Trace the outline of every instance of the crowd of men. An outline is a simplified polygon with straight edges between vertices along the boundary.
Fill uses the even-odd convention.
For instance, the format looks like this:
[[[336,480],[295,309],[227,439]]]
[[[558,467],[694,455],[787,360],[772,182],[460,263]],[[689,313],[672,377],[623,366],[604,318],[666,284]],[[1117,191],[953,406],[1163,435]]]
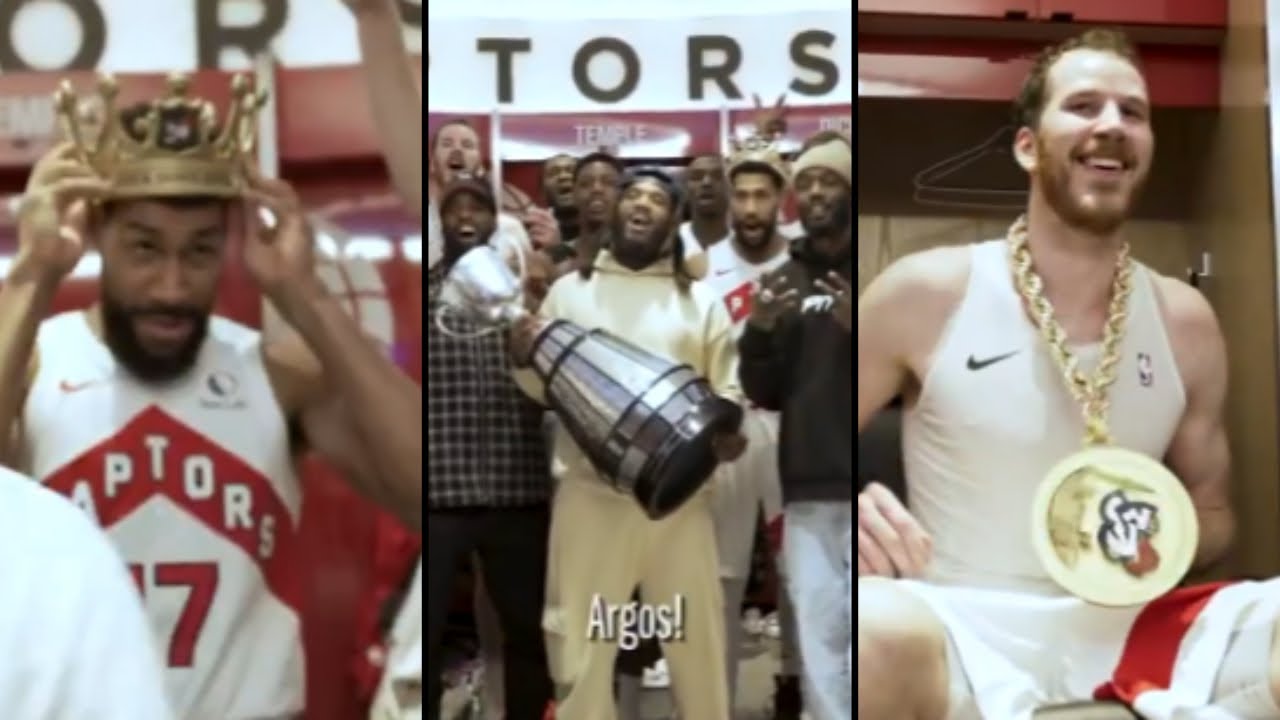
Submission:
[[[633,717],[634,655],[653,663],[658,653],[619,653],[618,642],[587,637],[592,601],[601,596],[617,604],[634,597],[654,603],[679,595],[686,602],[682,641],[662,644],[661,657],[680,718],[733,718],[744,599],[758,528],[782,530],[778,567],[787,591],[778,598],[784,660],[775,691],[774,717],[851,718],[852,476],[852,151],[848,137],[827,131],[808,139],[791,160],[775,149],[776,114],[731,154],[694,157],[680,179],[655,167],[631,167],[606,151],[550,157],[542,164],[542,203],[501,202],[489,181],[479,136],[463,119],[442,124],[429,140],[428,318],[439,312],[441,287],[454,263],[478,244],[524,248],[526,305],[535,314],[609,332],[661,356],[691,365],[720,394],[748,408],[741,430],[715,443],[721,465],[704,490],[668,517],[650,521],[633,499],[613,489],[548,413],[540,383],[520,367],[532,341],[528,325],[477,339],[459,341],[427,322],[428,475],[425,547],[426,713],[434,719],[442,692],[443,635],[452,588],[465,562],[477,572],[476,617],[487,663],[485,698],[489,717],[536,718],[553,699],[557,718]],[[792,193],[798,209],[798,229],[783,227],[780,208]]]
[[[587,638],[591,598],[684,598],[684,639],[662,647],[681,718],[731,718],[743,596],[758,525],[784,526],[784,644],[795,647],[778,683],[776,716],[814,719],[848,718],[851,706],[852,155],[847,137],[820,133],[788,162],[765,143],[741,147],[732,157],[696,157],[682,182],[657,169],[630,169],[608,153],[547,162],[545,207],[499,208],[473,128],[451,122],[423,149],[423,106],[394,0],[344,0],[356,20],[371,109],[390,176],[409,214],[427,218],[429,313],[444,275],[467,249],[509,236],[528,262],[526,293],[531,311],[608,331],[693,368],[721,395],[749,409],[741,427],[715,438],[720,469],[704,491],[662,520],[649,520],[632,500],[608,488],[570,438],[548,416],[537,382],[518,365],[529,327],[468,341],[442,336],[427,322],[426,395],[372,343],[316,277],[315,238],[295,189],[203,133],[205,110],[178,82],[160,102],[115,109],[121,120],[98,131],[125,134],[90,148],[76,131],[34,167],[18,211],[19,249],[0,291],[0,464],[0,491],[0,513],[10,534],[0,557],[7,590],[0,597],[0,646],[17,671],[0,673],[0,702],[6,717],[219,720],[296,719],[308,711],[297,529],[306,489],[295,467],[299,456],[315,451],[395,521],[382,543],[398,557],[370,593],[383,619],[361,629],[385,653],[364,652],[358,664],[371,719],[439,718],[441,636],[451,583],[462,563],[474,562],[480,576],[480,628],[500,670],[493,707],[514,720],[543,717],[598,719],[613,713],[616,643]],[[213,313],[226,263],[238,262],[294,332],[275,339]],[[47,317],[61,282],[90,249],[101,254],[100,296],[92,307]],[[803,233],[792,238],[779,229],[779,206],[794,192]],[[241,141],[253,133],[231,125],[220,130]]]

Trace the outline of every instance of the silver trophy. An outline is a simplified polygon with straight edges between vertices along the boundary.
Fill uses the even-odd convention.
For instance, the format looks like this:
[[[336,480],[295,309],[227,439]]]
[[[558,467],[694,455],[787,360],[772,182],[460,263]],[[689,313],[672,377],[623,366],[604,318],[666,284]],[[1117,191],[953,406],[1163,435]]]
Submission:
[[[619,491],[632,495],[650,517],[657,520],[678,508],[704,485],[718,464],[711,442],[716,433],[736,431],[744,415],[740,406],[715,394],[706,380],[697,375],[690,366],[667,361],[601,329],[585,329],[565,320],[541,319],[528,361],[545,385],[547,401],[567,431],[607,482]],[[523,305],[523,256],[517,276],[495,247],[484,244],[465,253],[445,277],[434,322],[445,335],[462,338],[502,331],[528,314]],[[454,316],[478,329],[470,332],[456,331],[448,322]]]

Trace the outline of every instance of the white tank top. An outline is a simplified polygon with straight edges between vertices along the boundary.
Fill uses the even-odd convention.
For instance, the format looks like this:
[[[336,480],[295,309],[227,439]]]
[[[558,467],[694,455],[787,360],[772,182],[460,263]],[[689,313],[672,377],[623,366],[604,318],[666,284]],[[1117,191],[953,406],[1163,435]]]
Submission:
[[[1038,483],[1057,461],[1080,448],[1084,432],[1081,414],[1044,341],[1025,313],[1012,279],[1006,240],[995,240],[972,246],[971,272],[964,298],[947,324],[925,377],[917,404],[904,415],[903,441],[904,463],[911,511],[934,539],[934,557],[928,578],[939,583],[1060,595],[1061,591],[1044,572],[1030,544],[1031,505]],[[1109,428],[1116,444],[1162,461],[1185,406],[1185,394],[1156,299],[1151,270],[1138,264],[1134,273],[1134,283],[1116,379],[1110,390]],[[1100,344],[1072,348],[1087,373],[1097,365]]]
[[[176,715],[186,720],[245,720],[286,716],[303,710],[305,682],[299,618],[300,592],[296,536],[302,492],[293,465],[286,421],[270,385],[257,332],[220,318],[211,318],[208,335],[191,374],[169,385],[146,384],[129,376],[90,328],[84,311],[60,314],[42,323],[37,334],[38,371],[24,406],[25,449],[31,475],[75,502],[109,533],[141,590],[162,660],[167,664],[166,683]]]

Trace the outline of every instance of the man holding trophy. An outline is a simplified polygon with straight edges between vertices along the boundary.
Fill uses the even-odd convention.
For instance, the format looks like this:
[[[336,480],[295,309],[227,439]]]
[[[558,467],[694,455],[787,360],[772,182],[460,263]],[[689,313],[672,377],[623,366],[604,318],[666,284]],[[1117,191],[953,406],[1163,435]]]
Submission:
[[[524,369],[515,374],[523,389],[558,413],[553,466],[559,484],[553,503],[544,619],[552,676],[557,685],[557,718],[595,720],[613,714],[612,678],[620,640],[618,622],[599,627],[596,621],[626,605],[638,584],[645,603],[675,611],[680,625],[662,637],[680,714],[686,718],[727,719],[731,711],[725,683],[722,601],[711,512],[704,485],[719,463],[736,458],[744,450],[731,321],[719,299],[689,275],[676,237],[682,200],[676,184],[662,171],[641,169],[624,178],[609,247],[594,260],[593,273],[565,275],[552,286],[536,317],[520,308],[520,288],[497,253],[487,247],[470,251],[451,272],[442,296],[446,304],[492,324],[512,326],[511,353]]]
[[[463,176],[443,187],[440,197],[443,248],[442,259],[428,274],[427,380],[428,516],[424,545],[427,669],[425,701],[427,718],[438,717],[441,694],[442,641],[451,592],[459,568],[474,552],[480,561],[474,570],[483,574],[504,640],[502,661],[505,705],[512,717],[540,717],[551,695],[538,599],[543,596],[551,485],[542,423],[543,409],[524,395],[513,380],[505,333],[449,311],[446,277],[458,267],[461,258],[476,247],[490,248],[503,238],[497,224],[498,206],[488,183]]]

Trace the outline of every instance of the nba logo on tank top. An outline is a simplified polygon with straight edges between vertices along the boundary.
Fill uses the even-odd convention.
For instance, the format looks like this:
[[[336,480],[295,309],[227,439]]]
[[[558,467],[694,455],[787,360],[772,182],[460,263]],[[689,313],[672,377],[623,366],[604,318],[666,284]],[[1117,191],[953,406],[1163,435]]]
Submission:
[[[302,494],[293,466],[287,423],[268,379],[257,332],[220,318],[210,318],[208,336],[190,373],[168,385],[148,385],[132,378],[91,330],[83,311],[57,315],[41,325],[36,342],[38,369],[24,408],[24,450],[30,473],[77,504],[108,532],[133,575],[149,614],[177,717],[194,720],[243,720],[300,713],[305,700],[295,539]]]

